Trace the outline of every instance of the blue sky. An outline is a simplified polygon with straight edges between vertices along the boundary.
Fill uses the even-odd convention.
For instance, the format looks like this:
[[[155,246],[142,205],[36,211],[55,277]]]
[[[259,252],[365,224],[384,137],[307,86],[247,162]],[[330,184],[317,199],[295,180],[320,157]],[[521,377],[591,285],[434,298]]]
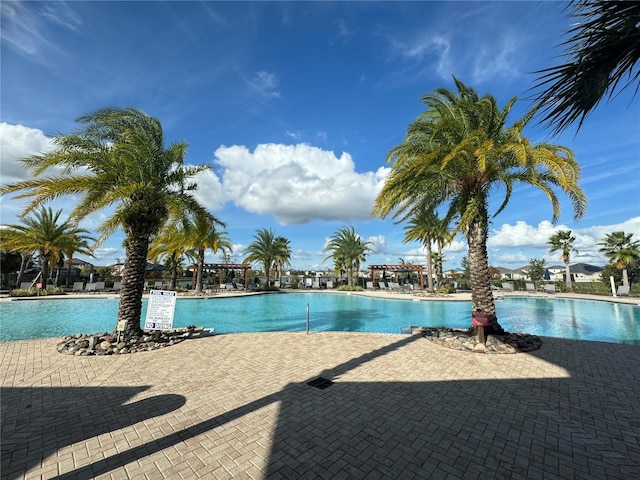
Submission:
[[[227,232],[235,247],[232,258],[240,261],[257,228],[271,228],[291,241],[293,269],[331,269],[322,252],[328,237],[342,225],[351,225],[377,249],[365,263],[425,262],[424,251],[419,244],[404,244],[402,226],[369,215],[390,166],[384,163],[387,152],[403,138],[407,126],[425,109],[418,97],[440,87],[453,88],[452,74],[480,92],[493,94],[502,105],[517,95],[512,122],[529,109],[537,70],[557,64],[563,51],[559,46],[570,22],[559,2],[27,2],[1,2],[1,47],[0,122],[2,184],[29,178],[17,159],[50,148],[47,135],[74,131],[76,117],[106,106],[134,106],[161,120],[167,142],[185,140],[189,145],[187,163],[212,163],[215,169],[199,177],[199,200],[228,225]],[[605,264],[596,246],[606,233],[621,229],[640,238],[640,99],[629,89],[600,104],[577,133],[575,127],[554,138],[545,126],[533,121],[524,133],[534,142],[549,141],[572,148],[583,170],[580,184],[590,200],[587,214],[574,223],[570,201],[561,195],[563,213],[557,225],[551,225],[551,206],[544,195],[528,187],[517,187],[507,209],[492,220],[488,246],[491,265],[515,268],[528,264],[530,258],[546,258],[548,266],[560,263],[556,254],[549,254],[546,242],[556,229],[571,229],[577,238],[573,262]],[[108,265],[124,258],[121,234],[114,234],[96,252],[95,265]],[[456,268],[466,253],[466,241],[460,236],[445,249],[446,268]],[[17,223],[21,203],[9,196],[0,199],[2,224]],[[83,227],[93,230],[109,212],[85,220]],[[54,202],[53,207],[71,211],[73,197]],[[493,212],[503,198],[496,192],[491,198]]]

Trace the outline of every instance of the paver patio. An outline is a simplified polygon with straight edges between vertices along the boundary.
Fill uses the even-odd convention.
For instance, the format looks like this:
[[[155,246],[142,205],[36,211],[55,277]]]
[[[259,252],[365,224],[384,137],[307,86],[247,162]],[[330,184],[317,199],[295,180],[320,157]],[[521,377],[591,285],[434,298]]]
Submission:
[[[0,343],[2,419],[2,478],[122,479],[265,478],[398,479],[402,478],[595,479],[640,479],[640,347],[545,338],[542,349],[531,354],[481,355],[444,349],[418,336],[345,333],[262,333],[225,335],[187,341],[163,350],[112,357],[76,357],[57,354],[54,339]],[[321,376],[335,383],[322,391],[305,383]]]

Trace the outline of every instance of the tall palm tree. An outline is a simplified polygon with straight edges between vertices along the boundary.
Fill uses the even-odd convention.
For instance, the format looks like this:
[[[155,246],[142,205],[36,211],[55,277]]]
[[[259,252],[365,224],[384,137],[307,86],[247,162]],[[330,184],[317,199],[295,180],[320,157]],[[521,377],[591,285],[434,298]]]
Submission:
[[[8,225],[3,231],[0,247],[5,250],[21,252],[38,252],[40,263],[42,284],[46,286],[50,276],[50,264],[56,264],[63,253],[75,249],[91,255],[90,250],[76,243],[80,231],[85,231],[76,227],[68,221],[60,221],[62,210],[54,211],[49,207],[42,206],[30,215],[23,218],[23,225]]]
[[[567,46],[565,63],[541,71],[536,88],[545,88],[538,96],[537,101],[543,105],[545,115],[542,120],[554,125],[556,134],[563,130],[573,122],[579,120],[578,129],[587,115],[595,108],[605,95],[612,97],[619,84],[624,83],[622,89],[627,88],[640,78],[640,71],[635,67],[640,59],[640,2],[634,1],[586,0],[574,0],[570,2],[571,15],[576,21],[568,32],[571,37],[562,44]]]
[[[245,250],[246,257],[243,262],[248,263],[258,262],[262,264],[265,273],[267,288],[270,286],[270,278],[271,266],[278,257],[280,248],[276,239],[275,232],[271,229],[258,229],[254,235],[254,240]]]
[[[622,231],[617,231],[606,235],[602,242],[597,244],[602,246],[599,251],[604,253],[605,257],[609,258],[609,263],[622,271],[623,286],[629,286],[628,266],[640,258],[640,241],[632,241],[633,234],[627,234]]]
[[[276,276],[278,281],[281,281],[282,275],[283,270],[285,266],[289,266],[291,257],[292,251],[290,244],[290,240],[284,237],[280,236],[275,238],[276,248],[276,255],[274,259],[274,267],[276,271]]]
[[[225,231],[219,230],[215,227],[225,227],[226,224],[208,212],[204,214],[196,215],[192,221],[185,224],[186,244],[192,247],[196,252],[197,265],[196,286],[195,290],[198,293],[202,292],[203,286],[204,259],[206,250],[210,248],[215,255],[219,251],[232,250],[232,244]]]
[[[0,194],[22,191],[17,198],[31,198],[24,213],[28,213],[36,207],[52,199],[72,194],[81,198],[69,217],[75,222],[108,207],[114,207],[114,213],[97,229],[101,233],[100,242],[120,227],[125,232],[125,257],[117,320],[126,322],[126,337],[141,333],[140,321],[147,255],[150,241],[171,215],[186,211],[205,211],[192,194],[197,186],[188,179],[210,166],[185,166],[186,142],[173,143],[166,147],[160,121],[135,108],[104,108],[78,118],[81,128],[76,133],[59,135],[53,139],[56,148],[48,153],[23,159],[23,164],[35,174],[33,179],[1,187]],[[49,176],[41,175],[52,168],[60,168],[59,173]]]
[[[442,222],[434,208],[429,208],[424,204],[419,204],[412,212],[407,224],[403,229],[405,230],[404,243],[416,241],[420,241],[425,248],[426,252],[427,270],[427,287],[429,291],[433,291],[434,286],[433,281],[433,267],[432,244],[437,236],[440,239],[443,228]]]
[[[347,273],[347,280],[348,286],[353,286],[353,273],[359,271],[361,263],[365,261],[367,254],[373,251],[371,242],[365,241],[362,238],[355,230],[354,226],[345,226],[340,228],[332,235],[323,251],[326,253],[331,252],[324,260],[332,258],[337,267],[338,265],[346,267]]]
[[[446,211],[443,220],[447,225],[456,220],[455,231],[465,234],[469,247],[473,304],[488,314],[495,332],[503,332],[497,320],[490,279],[487,249],[489,217],[489,193],[498,188],[503,189],[505,196],[493,215],[499,214],[508,204],[515,184],[522,183],[539,188],[551,202],[554,223],[560,216],[560,204],[554,188],[562,190],[572,201],[576,218],[582,217],[586,208],[586,198],[578,183],[580,169],[571,151],[564,147],[545,143],[533,144],[523,136],[523,130],[534,115],[533,110],[508,127],[507,119],[516,97],[499,109],[496,98],[488,94],[481,97],[471,88],[454,78],[458,92],[441,88],[421,98],[428,108],[409,126],[404,140],[387,154],[387,161],[394,163],[384,185],[376,200],[373,215],[382,217],[403,215],[422,202],[429,208],[443,207]]]
[[[571,253],[578,253],[578,250],[573,245],[576,239],[572,234],[570,230],[559,230],[550,237],[548,243],[550,246],[550,252],[552,253],[558,251],[561,253],[560,259],[565,263],[565,279],[567,291],[572,291],[572,286],[570,270],[570,261]]]

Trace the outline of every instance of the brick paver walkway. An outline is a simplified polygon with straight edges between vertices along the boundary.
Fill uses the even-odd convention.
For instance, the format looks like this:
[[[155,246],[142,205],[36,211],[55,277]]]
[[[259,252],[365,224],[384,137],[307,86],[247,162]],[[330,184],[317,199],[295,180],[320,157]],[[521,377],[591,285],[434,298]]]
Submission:
[[[621,479],[640,478],[640,347],[545,338],[542,349],[532,354],[490,356],[448,350],[415,336],[334,333],[265,333],[227,335],[191,340],[163,350],[116,357],[74,357],[57,354],[54,339],[0,343],[2,419],[2,478],[123,479],[241,479],[245,478],[418,479],[492,478],[503,479]],[[335,383],[322,391],[305,383],[321,375]]]

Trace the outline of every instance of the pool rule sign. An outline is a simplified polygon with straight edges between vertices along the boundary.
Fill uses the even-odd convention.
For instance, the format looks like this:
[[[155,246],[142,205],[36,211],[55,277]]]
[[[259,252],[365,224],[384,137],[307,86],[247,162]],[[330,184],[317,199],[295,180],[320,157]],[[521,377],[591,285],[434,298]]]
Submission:
[[[167,330],[172,329],[177,292],[173,291],[151,290],[149,294],[149,299],[145,322],[145,330]]]

